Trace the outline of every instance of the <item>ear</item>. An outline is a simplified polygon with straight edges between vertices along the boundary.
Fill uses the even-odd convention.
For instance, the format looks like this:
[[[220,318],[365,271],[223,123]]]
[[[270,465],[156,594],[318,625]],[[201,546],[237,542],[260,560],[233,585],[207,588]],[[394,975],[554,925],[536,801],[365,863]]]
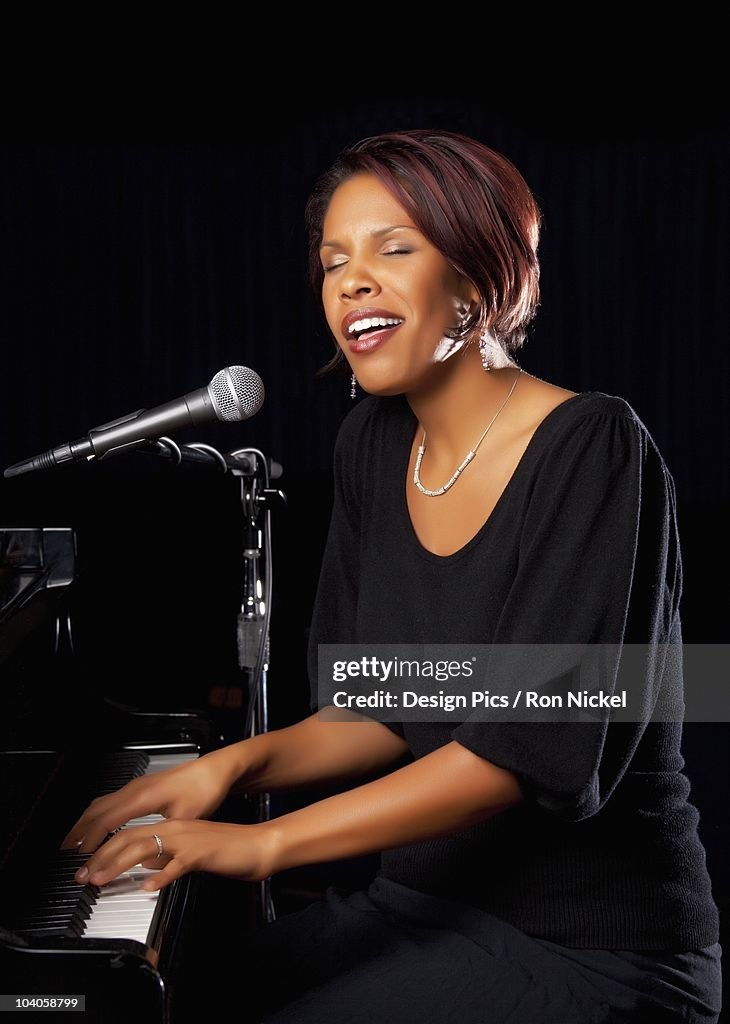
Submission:
[[[460,298],[456,299],[455,304],[458,316],[463,323],[467,322],[477,315],[481,304],[478,295],[465,298]]]
[[[465,277],[462,277],[461,284],[459,291],[459,297],[468,307],[472,314],[481,303],[481,299],[478,291],[474,284]]]

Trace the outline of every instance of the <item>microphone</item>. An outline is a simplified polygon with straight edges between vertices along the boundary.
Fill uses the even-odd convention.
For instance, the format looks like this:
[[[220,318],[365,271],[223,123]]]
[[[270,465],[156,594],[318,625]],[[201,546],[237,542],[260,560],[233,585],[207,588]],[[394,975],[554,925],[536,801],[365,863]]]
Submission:
[[[153,441],[169,432],[192,425],[199,425],[214,421],[237,422],[248,419],[260,410],[264,399],[264,386],[258,374],[248,367],[233,365],[220,370],[206,387],[198,389],[150,410],[140,410],[91,430],[86,438],[63,444],[46,452],[5,469],[4,477],[8,478],[70,462],[97,459]]]

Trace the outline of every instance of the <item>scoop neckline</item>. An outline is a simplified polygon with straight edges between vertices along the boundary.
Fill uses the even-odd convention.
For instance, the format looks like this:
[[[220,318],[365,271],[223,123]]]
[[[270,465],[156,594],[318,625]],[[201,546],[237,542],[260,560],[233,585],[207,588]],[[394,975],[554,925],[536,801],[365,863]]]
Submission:
[[[496,515],[504,505],[514,487],[537,443],[549,423],[561,409],[594,394],[594,391],[583,391],[569,397],[551,409],[538,424],[507,482],[489,515],[474,535],[455,551],[446,555],[437,554],[424,546],[418,537],[408,510],[407,489],[411,479],[409,472],[410,457],[414,434],[409,426],[417,419],[406,402],[409,427],[405,456],[401,459],[399,475],[400,483],[400,511],[405,521],[405,527],[409,540],[420,557],[435,564],[446,565],[459,560],[480,542],[489,530]]]

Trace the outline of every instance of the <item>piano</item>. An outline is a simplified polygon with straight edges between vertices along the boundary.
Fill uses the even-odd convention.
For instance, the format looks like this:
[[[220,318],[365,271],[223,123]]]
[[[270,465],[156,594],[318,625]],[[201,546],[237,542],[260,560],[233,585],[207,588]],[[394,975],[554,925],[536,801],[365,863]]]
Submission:
[[[104,888],[76,885],[73,875],[87,855],[60,850],[61,841],[93,797],[117,789],[133,778],[199,757],[218,743],[209,719],[194,712],[150,713],[91,698],[66,686],[73,673],[73,633],[68,599],[76,574],[76,543],[73,529],[0,529],[0,695],[5,711],[0,730],[0,993],[22,996],[85,996],[85,1021],[133,1021],[137,1024],[176,1024],[176,986],[187,938],[193,929],[202,876],[189,874],[156,893],[142,891],[141,882],[149,871],[139,866]]]

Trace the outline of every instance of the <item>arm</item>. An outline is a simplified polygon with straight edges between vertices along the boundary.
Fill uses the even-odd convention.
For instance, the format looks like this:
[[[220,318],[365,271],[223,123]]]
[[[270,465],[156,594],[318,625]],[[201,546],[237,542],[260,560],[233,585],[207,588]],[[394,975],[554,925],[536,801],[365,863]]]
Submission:
[[[523,799],[516,777],[453,742],[386,776],[267,822],[251,825],[171,820],[155,826],[144,826],[120,833],[97,850],[77,876],[78,882],[102,885],[137,863],[160,869],[143,884],[147,891],[159,890],[190,870],[202,870],[252,881],[298,865],[349,857],[462,830],[497,814]],[[158,861],[155,833],[162,839],[165,857]]]
[[[456,742],[451,742],[414,762],[363,786],[333,796],[275,819],[267,824],[270,835],[270,862],[267,873],[274,873],[301,865],[356,856],[416,842],[432,837],[449,834],[473,826],[520,802],[523,796],[515,776],[473,753]]]
[[[373,773],[397,761],[409,752],[406,742],[382,724],[371,720],[327,721],[319,713],[289,727],[261,734],[217,750],[187,764],[133,780],[118,791],[98,798],[91,803],[64,839],[63,847],[88,852],[96,849],[106,836],[133,819],[156,813],[175,819],[196,819],[209,817],[222,802],[230,790],[256,792],[346,780]]]
[[[229,773],[234,780],[233,792],[263,792],[300,787],[326,782],[333,783],[361,777],[386,767],[408,754],[407,742],[379,722],[352,717],[352,722],[327,721],[326,708],[294,725],[257,736],[233,745],[225,755]],[[344,713],[338,710],[338,720]]]

